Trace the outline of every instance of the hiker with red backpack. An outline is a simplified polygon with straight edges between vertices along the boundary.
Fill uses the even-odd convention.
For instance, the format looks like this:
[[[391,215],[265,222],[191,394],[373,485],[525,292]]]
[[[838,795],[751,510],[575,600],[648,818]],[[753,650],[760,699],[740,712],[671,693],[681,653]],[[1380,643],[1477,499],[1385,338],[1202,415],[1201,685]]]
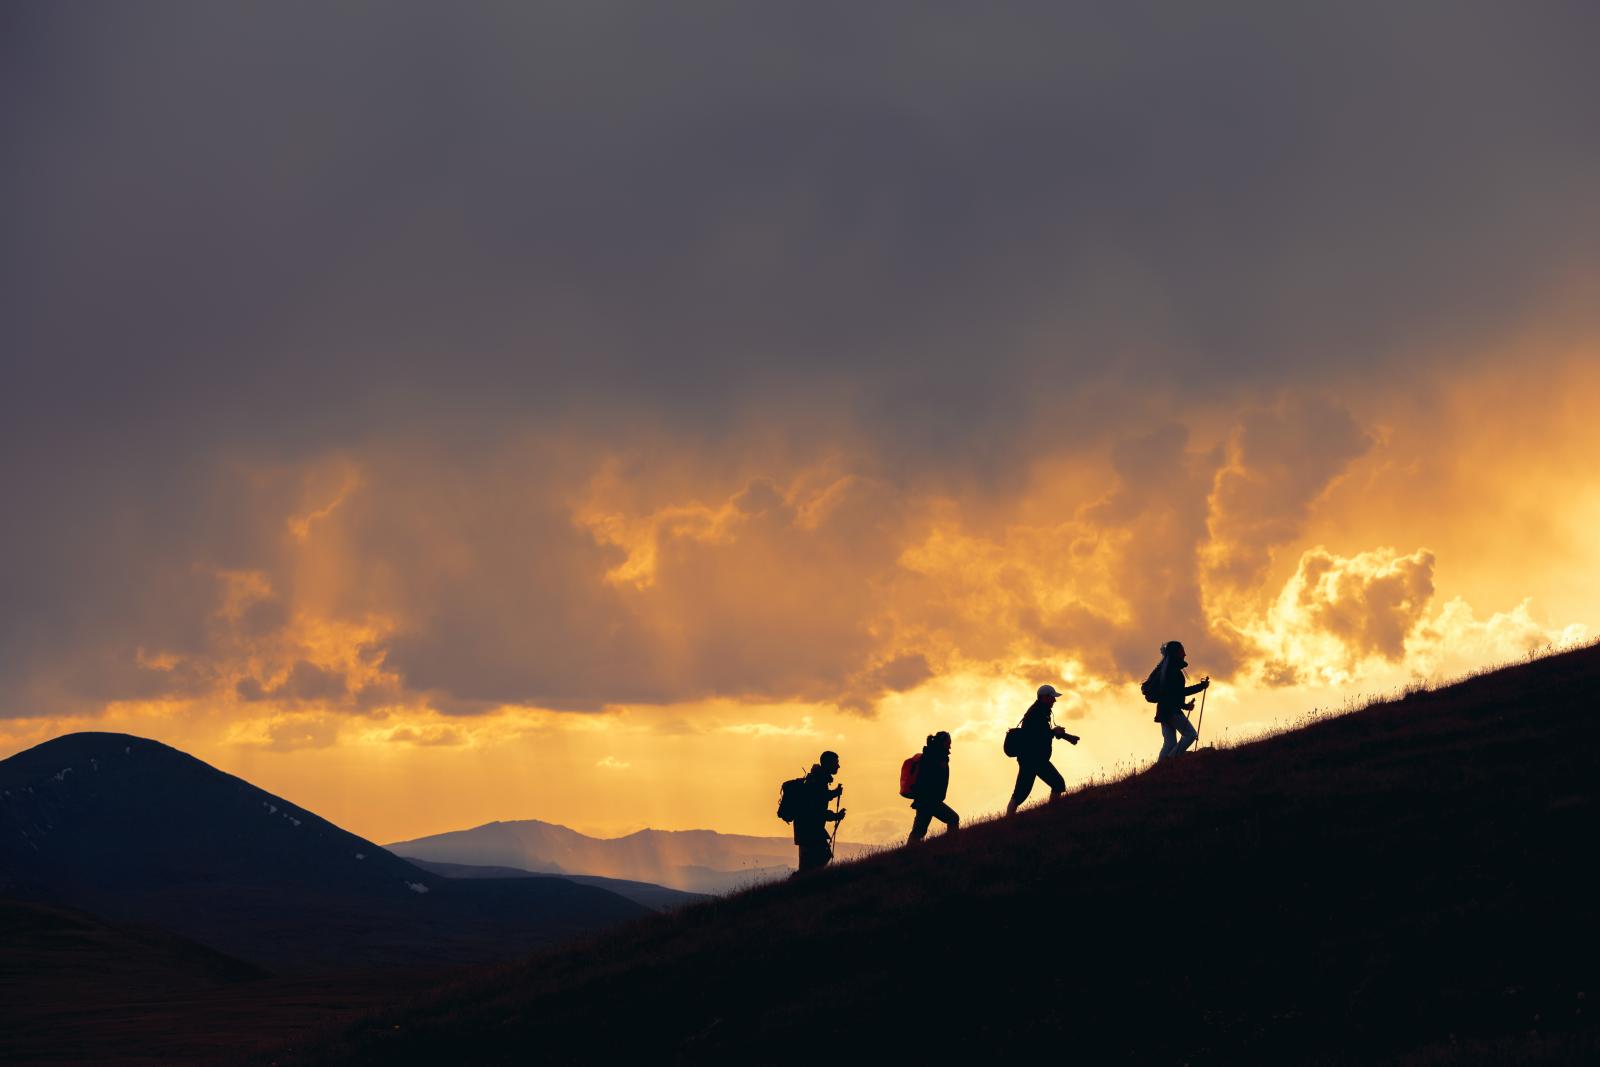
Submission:
[[[798,874],[825,867],[833,857],[833,839],[826,827],[832,822],[837,833],[837,825],[846,815],[845,809],[829,810],[830,803],[842,796],[842,786],[829,786],[840,767],[839,755],[832,751],[824,751],[805,777],[784,782],[780,793],[779,818],[793,824],[793,839],[799,850]]]
[[[1007,732],[1004,747],[1005,753],[1018,759],[1019,769],[1016,784],[1007,808],[1007,815],[1013,814],[1030,793],[1036,778],[1043,780],[1051,790],[1050,801],[1056,800],[1066,789],[1064,778],[1051,762],[1053,740],[1062,738],[1075,746],[1081,739],[1053,723],[1052,707],[1061,694],[1053,686],[1046,684],[1038,688],[1035,702],[1028,708],[1018,726]]]
[[[1184,669],[1188,666],[1185,650],[1181,642],[1174,640],[1161,645],[1162,659],[1141,686],[1142,692],[1148,702],[1156,704],[1155,721],[1162,727],[1163,743],[1157,762],[1185,753],[1197,739],[1198,733],[1185,713],[1194,709],[1194,702],[1185,698],[1209,689],[1210,680],[1208,676],[1194,685],[1187,685]]]
[[[928,737],[921,753],[909,758],[902,767],[901,782],[901,795],[913,801],[912,806],[916,813],[907,844],[922,841],[935,817],[947,825],[947,834],[959,828],[959,816],[945,801],[949,783],[949,763],[952,741],[949,732],[941,731]]]

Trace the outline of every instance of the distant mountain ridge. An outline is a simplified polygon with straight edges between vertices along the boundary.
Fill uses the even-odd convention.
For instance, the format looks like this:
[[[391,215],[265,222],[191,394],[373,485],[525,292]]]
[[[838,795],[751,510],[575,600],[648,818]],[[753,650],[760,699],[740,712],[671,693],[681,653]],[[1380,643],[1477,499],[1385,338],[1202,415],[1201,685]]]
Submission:
[[[0,762],[0,893],[83,909],[116,920],[150,923],[247,961],[287,974],[374,965],[487,960],[647,913],[643,906],[603,889],[558,878],[451,879],[426,871],[292,803],[157,741],[114,733],[78,733],[56,738]]]
[[[652,883],[694,893],[724,893],[787,876],[794,868],[796,849],[789,838],[725,834],[709,830],[666,831],[646,829],[614,839],[594,838],[561,825],[535,820],[494,821],[476,827],[392,843],[385,847],[397,855],[443,863],[511,867],[537,873],[578,874]],[[839,843],[839,858],[853,858],[869,853],[873,846]]]

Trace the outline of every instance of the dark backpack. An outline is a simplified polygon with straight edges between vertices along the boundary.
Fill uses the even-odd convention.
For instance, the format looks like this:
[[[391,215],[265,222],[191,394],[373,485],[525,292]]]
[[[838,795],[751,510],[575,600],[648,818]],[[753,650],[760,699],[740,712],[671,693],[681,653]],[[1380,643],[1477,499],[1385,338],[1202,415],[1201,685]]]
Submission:
[[[783,782],[780,789],[780,801],[777,811],[777,816],[786,823],[791,823],[801,813],[806,785],[806,779],[802,777]]]
[[[1003,751],[1006,756],[1015,758],[1020,756],[1024,743],[1020,720],[1018,725],[1007,730],[1003,743]]]
[[[1146,701],[1150,703],[1159,703],[1161,698],[1159,677],[1163,667],[1159,663],[1152,671],[1145,681],[1141,685],[1141,691]]]
[[[903,761],[900,773],[900,794],[904,799],[915,799],[914,792],[922,754],[918,753]]]

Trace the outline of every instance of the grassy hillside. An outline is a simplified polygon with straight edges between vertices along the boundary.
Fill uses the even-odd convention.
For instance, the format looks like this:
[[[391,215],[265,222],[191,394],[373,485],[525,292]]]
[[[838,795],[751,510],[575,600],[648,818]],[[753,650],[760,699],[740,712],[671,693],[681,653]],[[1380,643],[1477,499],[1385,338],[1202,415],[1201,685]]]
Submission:
[[[86,913],[40,903],[0,898],[0,1062],[12,1067],[37,1064],[114,1065],[118,1067],[168,1067],[173,1064],[238,1062],[241,1052],[283,1043],[286,1035],[321,1032],[340,1020],[353,1019],[421,983],[406,975],[293,982],[269,977],[260,969],[183,938],[153,928],[112,922]]]
[[[258,968],[172,934],[148,927],[114,922],[76,910],[0,897],[0,1063],[10,1067],[171,1067],[176,1064],[235,1064],[251,1053],[349,1021],[427,984],[429,972],[350,975],[294,980],[271,978]]]
[[[0,898],[0,1051],[0,1062],[11,1064],[52,1057],[58,1062],[84,1058],[82,1045],[74,1044],[69,1058],[61,1047],[82,1030],[84,1013],[108,1002],[196,994],[264,979],[266,972],[185,939],[157,930],[107,922],[86,913],[30,902]]]
[[[869,1047],[901,1045],[944,1062],[1042,1043],[1044,1053],[1094,1062],[1592,1062],[1596,1054],[1596,891],[1586,864],[1594,850],[1600,648],[1586,648],[1398,700],[1233,750],[1201,752],[1119,782],[1080,791],[1057,805],[786,883],[689,908],[462,979],[357,1027],[330,1043],[283,1053],[276,1063],[522,1062],[534,1051],[542,1062],[857,1060]]]

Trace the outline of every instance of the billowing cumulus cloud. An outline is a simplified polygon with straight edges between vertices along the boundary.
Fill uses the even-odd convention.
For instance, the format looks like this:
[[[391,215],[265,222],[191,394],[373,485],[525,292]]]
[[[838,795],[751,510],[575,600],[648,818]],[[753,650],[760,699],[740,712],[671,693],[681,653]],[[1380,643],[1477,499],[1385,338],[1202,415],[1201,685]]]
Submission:
[[[1413,634],[1413,656],[1418,674],[1429,678],[1452,677],[1468,671],[1515,661],[1522,657],[1570,647],[1593,635],[1584,624],[1573,623],[1554,628],[1535,618],[1529,602],[1525,600],[1508,611],[1495,611],[1480,620],[1465,601],[1458,597],[1440,605]]]
[[[1307,664],[1346,675],[1367,658],[1398,662],[1435,596],[1432,553],[1304,551],[1280,591],[1270,583],[1269,553],[1294,542],[1313,504],[1371,444],[1346,411],[1311,398],[1266,409],[1244,405],[1207,447],[1177,421],[1111,438],[1097,457],[1061,447],[1035,457],[1034,473],[999,492],[887,476],[870,453],[818,459],[753,451],[734,462],[696,448],[663,456],[536,434],[423,454],[409,443],[381,438],[339,460],[345,479],[330,491],[321,459],[292,474],[236,470],[234,506],[274,533],[253,543],[246,570],[200,563],[206,599],[147,603],[134,618],[100,620],[111,647],[90,650],[140,679],[113,698],[221,701],[263,721],[261,744],[317,744],[323,735],[303,728],[311,713],[373,718],[427,711],[461,717],[512,707],[592,712],[627,705],[684,705],[711,700],[820,704],[871,715],[881,700],[953,671],[1055,675],[1068,660],[1113,683],[1143,673],[1158,643],[1175,635],[1206,649],[1209,671],[1284,683],[1301,680]],[[95,695],[49,659],[21,678],[35,691],[74,694],[45,713],[93,709]],[[423,744],[423,735],[390,729],[390,739]]]
[[[1424,549],[1404,555],[1385,548],[1342,559],[1320,546],[1304,552],[1294,573],[1267,615],[1269,634],[1264,641],[1276,645],[1277,656],[1265,666],[1267,680],[1278,685],[1301,682],[1304,672],[1321,672],[1329,678],[1349,677],[1360,662],[1374,657],[1394,662],[1404,657],[1406,641],[1424,617],[1434,593],[1434,555]]]
[[[1251,588],[1258,584],[1268,565],[1271,551],[1300,534],[1311,504],[1349,464],[1372,444],[1372,439],[1346,409],[1321,396],[1288,397],[1274,407],[1246,411],[1228,442],[1226,463],[1217,471],[1210,510],[1209,576],[1226,586]]]
[[[1530,653],[1568,647],[1589,633],[1585,625],[1550,626],[1533,618],[1528,600],[1481,620],[1461,597],[1435,602],[1435,554],[1423,548],[1406,554],[1383,548],[1342,558],[1319,545],[1303,553],[1293,575],[1248,635],[1261,656],[1254,664],[1259,680],[1270,686],[1343,684],[1360,677],[1363,665],[1373,661],[1401,668],[1415,678],[1434,682],[1472,669],[1511,662]]]

